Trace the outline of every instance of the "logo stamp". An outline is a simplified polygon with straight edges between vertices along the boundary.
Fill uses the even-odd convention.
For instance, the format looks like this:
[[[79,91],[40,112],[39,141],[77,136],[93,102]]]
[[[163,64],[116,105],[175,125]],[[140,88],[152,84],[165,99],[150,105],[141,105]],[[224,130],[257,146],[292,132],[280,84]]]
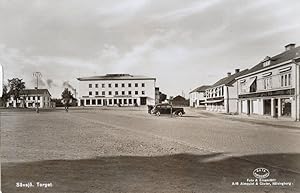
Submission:
[[[268,169],[264,168],[255,168],[257,169],[253,170],[253,176],[256,178],[260,179],[264,179],[268,177],[269,177],[270,173]]]

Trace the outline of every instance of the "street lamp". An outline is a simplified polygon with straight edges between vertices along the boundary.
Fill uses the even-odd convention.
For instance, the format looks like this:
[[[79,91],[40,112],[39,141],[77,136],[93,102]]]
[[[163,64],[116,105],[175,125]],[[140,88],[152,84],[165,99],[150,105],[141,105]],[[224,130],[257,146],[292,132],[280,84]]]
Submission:
[[[35,77],[37,81],[36,84],[37,82],[36,87],[36,95],[37,93],[36,100],[36,104],[35,102],[36,106],[36,112],[39,113],[38,100],[38,81],[41,76],[42,78],[42,74],[39,72],[34,72],[33,75],[33,77]]]

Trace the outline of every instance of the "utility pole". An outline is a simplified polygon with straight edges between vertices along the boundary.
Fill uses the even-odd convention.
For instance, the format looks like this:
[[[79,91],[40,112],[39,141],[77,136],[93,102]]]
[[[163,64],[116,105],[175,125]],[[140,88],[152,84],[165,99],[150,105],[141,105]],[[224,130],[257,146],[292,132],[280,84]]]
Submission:
[[[42,77],[42,74],[39,72],[34,72],[33,75],[36,79],[36,104],[35,102],[36,108],[36,112],[39,113],[38,100],[38,82],[40,77]]]

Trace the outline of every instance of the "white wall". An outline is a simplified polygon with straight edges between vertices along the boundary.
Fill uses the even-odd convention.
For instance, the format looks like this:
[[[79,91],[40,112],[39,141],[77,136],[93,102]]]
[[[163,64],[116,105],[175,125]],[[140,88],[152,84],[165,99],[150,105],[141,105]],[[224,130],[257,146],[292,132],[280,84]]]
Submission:
[[[105,98],[106,99],[121,98],[125,98],[140,99],[140,97],[147,97],[147,105],[154,105],[155,103],[155,81],[156,80],[153,79],[149,80],[103,80],[83,81],[79,81],[78,90],[78,99],[91,99]],[[96,91],[98,91],[100,96],[96,96]],[[104,91],[106,96],[102,96],[102,91]],[[125,95],[123,97],[122,95],[122,91],[125,91]],[[118,91],[118,96],[115,95],[115,91]],[[138,83],[138,87],[135,87],[135,83]],[[146,87],[142,87],[142,83],[144,83]],[[89,84],[92,84],[92,88],[89,88]],[[104,88],[102,88],[102,84],[106,84]],[[113,95],[109,95],[109,91],[111,91]],[[131,95],[128,95],[128,91],[131,91]],[[115,86],[116,82],[118,85],[117,89]],[[95,84],[98,84],[98,88],[95,87]],[[138,95],[135,94],[135,91],[138,91]],[[107,86],[111,83],[111,88]],[[123,82],[125,85],[125,87],[122,87]],[[129,82],[131,85],[131,87],[128,87]],[[92,95],[89,95],[90,90],[92,93]],[[146,92],[144,93],[146,94],[142,94],[142,91]],[[137,103],[140,104],[140,102]],[[92,106],[94,105],[89,105]]]

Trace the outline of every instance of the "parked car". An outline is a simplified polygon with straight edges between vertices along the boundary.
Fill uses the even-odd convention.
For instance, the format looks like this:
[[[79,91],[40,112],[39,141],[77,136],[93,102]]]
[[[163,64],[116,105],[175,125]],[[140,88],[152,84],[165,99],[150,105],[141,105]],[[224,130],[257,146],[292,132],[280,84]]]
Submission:
[[[151,113],[152,114],[156,114],[154,115],[160,116],[162,114],[170,114],[172,113],[173,115],[182,116],[184,113],[185,115],[184,109],[182,108],[173,107],[172,105],[168,104],[160,104],[156,105],[152,108]]]

